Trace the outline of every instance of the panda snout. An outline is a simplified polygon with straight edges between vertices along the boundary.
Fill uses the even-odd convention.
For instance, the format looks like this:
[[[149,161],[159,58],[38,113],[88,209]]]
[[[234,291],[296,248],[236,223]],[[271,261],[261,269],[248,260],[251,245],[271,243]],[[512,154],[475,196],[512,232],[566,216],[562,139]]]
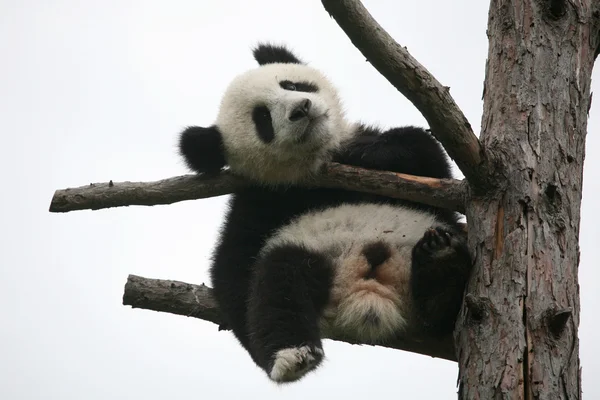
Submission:
[[[312,103],[309,99],[302,99],[298,104],[294,106],[289,116],[289,120],[294,122],[302,119],[308,116]]]

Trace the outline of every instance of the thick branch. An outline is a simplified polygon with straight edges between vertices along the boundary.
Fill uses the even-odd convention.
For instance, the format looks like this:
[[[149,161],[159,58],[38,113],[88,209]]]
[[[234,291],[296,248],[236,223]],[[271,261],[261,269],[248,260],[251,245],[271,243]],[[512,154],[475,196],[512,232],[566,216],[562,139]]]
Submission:
[[[124,291],[123,300],[123,305],[129,305],[133,308],[140,308],[194,317],[212,322],[221,326],[222,322],[215,302],[212,296],[212,289],[204,285],[197,285],[168,280],[150,279],[133,275],[129,275]],[[399,339],[381,346],[427,355],[452,361],[456,361],[453,344],[452,337],[448,337],[438,340],[419,336],[418,340],[410,339]],[[333,340],[348,341],[341,338],[334,337]]]
[[[376,69],[394,86],[415,105],[428,122],[433,133],[456,163],[471,185],[478,188],[485,188],[490,181],[483,155],[481,146],[468,121],[449,93],[449,88],[443,86],[416,60],[383,29],[358,0],[321,0],[324,7],[344,31],[353,43]]]
[[[172,204],[180,201],[206,198],[228,194],[249,183],[245,180],[233,175],[228,171],[223,171],[219,175],[210,177],[193,175],[180,176],[153,182],[144,182],[98,183],[75,188],[56,190],[51,202],[50,212],[64,212],[88,209],[94,210],[119,206]],[[323,173],[310,182],[312,186],[345,189],[370,193],[422,203],[463,212],[464,208],[465,186],[461,181],[450,179],[435,179],[391,172],[370,170],[334,163],[326,164]]]

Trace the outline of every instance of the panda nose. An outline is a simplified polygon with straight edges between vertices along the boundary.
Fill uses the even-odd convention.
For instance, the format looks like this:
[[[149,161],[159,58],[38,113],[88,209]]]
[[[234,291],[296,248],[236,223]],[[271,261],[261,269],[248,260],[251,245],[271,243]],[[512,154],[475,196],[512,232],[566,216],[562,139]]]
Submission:
[[[295,106],[290,114],[289,119],[291,121],[297,121],[307,116],[308,116],[309,111],[312,103],[309,99],[305,99],[301,101]]]

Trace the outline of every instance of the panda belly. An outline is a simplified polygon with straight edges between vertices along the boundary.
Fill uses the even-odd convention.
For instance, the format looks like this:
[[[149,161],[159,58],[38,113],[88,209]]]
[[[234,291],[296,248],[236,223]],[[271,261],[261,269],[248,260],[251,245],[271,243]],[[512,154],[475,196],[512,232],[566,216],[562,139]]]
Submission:
[[[412,261],[412,249],[428,228],[444,226],[433,214],[400,206],[376,204],[364,204],[352,205],[347,204],[305,214],[278,230],[266,243],[261,253],[265,253],[282,246],[295,245],[324,256],[334,270],[332,284],[329,290],[329,300],[321,315],[320,325],[323,337],[340,337],[365,343],[380,343],[393,338],[410,327],[411,305],[410,278]]]

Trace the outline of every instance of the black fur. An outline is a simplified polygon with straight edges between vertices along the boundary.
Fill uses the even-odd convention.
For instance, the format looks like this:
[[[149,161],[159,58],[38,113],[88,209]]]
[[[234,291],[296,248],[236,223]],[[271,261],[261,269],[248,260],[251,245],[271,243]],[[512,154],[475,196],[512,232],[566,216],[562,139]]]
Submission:
[[[428,230],[413,249],[411,284],[414,305],[423,329],[433,336],[440,336],[453,331],[457,314],[461,307],[464,289],[470,274],[471,260],[464,236],[461,232],[437,228]]]
[[[189,168],[197,173],[213,173],[217,172],[224,167],[226,163],[221,134],[215,126],[205,128],[192,126],[187,128],[180,134],[179,143],[179,151]]]
[[[280,87],[286,90],[297,91],[303,92],[314,93],[318,91],[318,87],[315,83],[299,81],[297,82],[293,82],[288,80],[284,80],[279,83]]]
[[[259,44],[253,51],[254,58],[258,63],[260,65],[264,65],[274,63],[284,63],[303,64],[303,62],[299,59],[291,52],[284,46],[280,46],[268,44]]]
[[[252,114],[252,119],[255,125],[257,133],[259,137],[263,142],[268,143],[273,142],[275,135],[274,128],[272,122],[272,117],[270,111],[267,106],[261,105],[254,107]]]
[[[363,126],[360,135],[334,160],[341,163],[360,166],[367,168],[381,170],[387,169],[393,171],[400,169],[405,173],[436,178],[447,178],[451,176],[451,169],[447,159],[444,155],[440,145],[435,138],[421,128],[410,126],[393,128],[382,133],[376,128]],[[370,148],[377,145],[377,149]]]
[[[305,332],[297,334],[316,346],[318,330],[314,325],[313,317],[319,312],[321,302],[313,303],[314,310],[301,312],[296,308],[295,318],[289,318],[278,325],[281,329],[274,329],[270,316],[278,310],[289,308],[289,300],[278,287],[289,291],[292,281],[304,288],[311,281],[313,290],[322,290],[321,297],[328,293],[328,285],[314,282],[328,283],[328,266],[321,260],[302,270],[306,275],[299,278],[299,273],[284,274],[288,268],[275,275],[266,272],[277,268],[264,259],[257,260],[258,253],[268,237],[278,228],[287,223],[293,218],[310,210],[321,209],[341,204],[382,203],[408,205],[436,213],[439,219],[453,226],[459,217],[451,211],[370,194],[335,189],[287,187],[247,187],[234,194],[231,199],[223,231],[213,257],[213,263],[210,270],[215,297],[226,323],[257,364],[269,371],[265,357],[271,357],[280,345],[287,345],[296,340],[292,332]],[[451,178],[450,166],[439,144],[425,131],[416,127],[392,129],[381,135],[376,135],[374,129],[369,129],[349,146],[334,157],[336,161],[368,168],[442,178]],[[440,318],[427,300],[431,290],[427,287],[428,275],[447,268],[444,262],[433,264],[426,257],[415,261],[414,267],[426,271],[413,279],[413,287],[417,292],[424,287],[423,310],[433,320]],[[457,298],[463,294],[459,285],[448,289],[448,298]],[[268,332],[262,332],[257,321],[265,321]],[[431,328],[447,329],[448,324],[444,322]],[[296,262],[304,264],[310,255],[299,258]],[[268,282],[261,282],[257,276],[270,277]],[[251,298],[253,306],[252,312],[246,307]],[[438,311],[443,314],[448,310],[441,307]],[[453,319],[455,314],[450,313],[446,318]],[[315,296],[298,290],[308,297]],[[464,279],[461,274],[455,281]],[[454,303],[449,308],[454,311]],[[253,322],[249,322],[251,312]],[[256,304],[264,305],[263,309]]]
[[[322,349],[319,327],[319,316],[329,300],[329,291],[333,277],[333,267],[327,259],[319,253],[311,252],[297,246],[290,245],[280,247],[269,252],[258,260],[251,284],[251,292],[248,304],[248,328],[251,339],[251,351],[255,356],[257,364],[270,373],[273,363],[273,355],[279,350],[293,347],[308,346],[314,349]]]

